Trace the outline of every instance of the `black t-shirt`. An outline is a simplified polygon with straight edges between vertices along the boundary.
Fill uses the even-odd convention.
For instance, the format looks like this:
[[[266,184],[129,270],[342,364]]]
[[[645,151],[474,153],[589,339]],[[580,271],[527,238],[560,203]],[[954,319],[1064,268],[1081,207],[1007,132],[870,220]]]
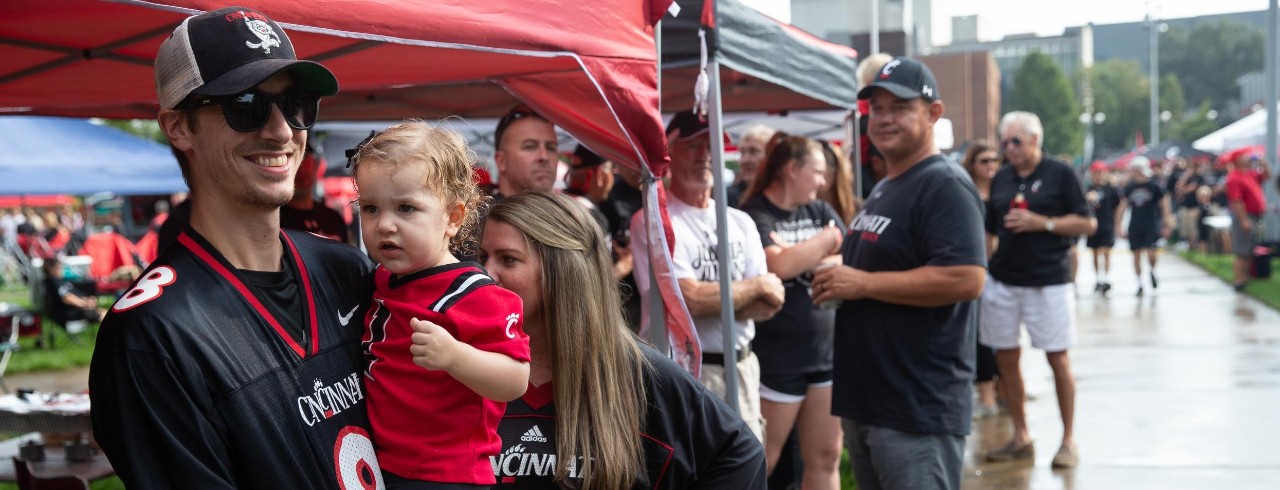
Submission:
[[[1112,233],[1114,228],[1114,215],[1120,201],[1119,193],[1115,186],[1107,183],[1100,185],[1093,184],[1086,194],[1086,198],[1097,221],[1097,228],[1098,232]]]
[[[1143,183],[1131,183],[1126,186],[1123,192],[1123,197],[1127,202],[1130,213],[1129,229],[1131,233],[1137,232],[1158,231],[1160,227],[1160,203],[1164,195],[1165,189],[1153,181],[1149,180]]]
[[[608,221],[608,233],[616,235],[620,230],[629,230],[632,215],[641,209],[643,202],[643,197],[640,191],[619,179],[613,187],[607,199],[599,205]]]
[[[739,181],[729,185],[726,189],[726,202],[728,206],[740,209],[742,208],[741,200],[747,189],[749,183],[745,181]]]
[[[68,294],[75,294],[75,288],[73,284],[60,277],[45,276],[44,281],[44,301],[45,311],[56,321],[65,321],[72,316],[71,312],[77,308],[68,304],[63,301],[63,297]]]
[[[241,269],[236,270],[244,279],[244,283],[252,288],[264,301],[269,311],[282,312],[276,318],[283,327],[306,343],[308,333],[302,326],[305,322],[302,304],[302,294],[298,288],[293,267],[286,258],[282,257],[281,271],[277,272],[270,272]]]
[[[297,209],[284,204],[280,209],[280,222],[282,228],[305,231],[331,238],[344,242],[348,241],[347,225],[341,214],[321,203],[316,202],[310,210]]]
[[[964,435],[970,433],[971,385],[975,375],[976,300],[931,308],[907,306],[866,299],[845,302],[837,312],[832,413],[864,423],[907,432]],[[910,270],[925,266],[985,265],[981,199],[971,179],[962,168],[937,155],[920,162],[896,178],[882,180],[859,211],[842,246],[844,264],[870,272]]]
[[[784,281],[785,301],[782,309],[770,320],[757,322],[755,344],[762,370],[773,372],[810,372],[831,369],[832,339],[835,317],[835,310],[823,309],[813,303],[811,293],[812,271],[806,271],[800,275]],[[790,245],[806,241],[818,234],[830,223],[836,225],[843,232],[847,230],[839,216],[829,204],[819,199],[802,205],[791,211],[779,208],[761,193],[754,195],[740,208],[755,221],[764,248],[777,245],[769,235],[773,232]]]
[[[1207,176],[1199,173],[1195,173],[1189,176],[1185,184],[1191,184],[1196,187],[1192,190],[1182,194],[1178,199],[1178,204],[1180,208],[1198,208],[1199,204],[1196,197],[1196,192],[1200,186],[1209,184]]]
[[[1088,217],[1092,215],[1079,179],[1067,164],[1045,157],[1028,177],[1020,177],[1013,166],[1004,167],[997,172],[992,181],[986,217],[986,232],[998,236],[997,248],[990,261],[989,270],[992,277],[1004,284],[1023,287],[1038,287],[1069,283],[1070,275],[1065,258],[1074,238],[1043,232],[1013,233],[1004,226],[1003,221],[1019,191],[1024,195],[1029,211],[1052,218],[1072,214]]]

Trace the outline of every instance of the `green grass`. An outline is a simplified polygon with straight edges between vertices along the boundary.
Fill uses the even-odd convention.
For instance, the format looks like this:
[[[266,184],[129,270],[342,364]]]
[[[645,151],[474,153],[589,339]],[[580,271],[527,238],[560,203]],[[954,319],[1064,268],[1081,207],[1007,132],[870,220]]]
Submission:
[[[125,487],[118,477],[113,476],[92,482],[90,486],[92,490],[123,490]],[[17,490],[18,488],[17,483],[0,483],[0,490]]]
[[[1246,294],[1260,300],[1271,307],[1280,310],[1280,259],[1272,258],[1272,277],[1265,279],[1252,279],[1245,290]],[[1233,269],[1234,257],[1228,254],[1203,254],[1192,251],[1180,252],[1182,257],[1192,263],[1197,265],[1226,282],[1228,285],[1233,283]]]

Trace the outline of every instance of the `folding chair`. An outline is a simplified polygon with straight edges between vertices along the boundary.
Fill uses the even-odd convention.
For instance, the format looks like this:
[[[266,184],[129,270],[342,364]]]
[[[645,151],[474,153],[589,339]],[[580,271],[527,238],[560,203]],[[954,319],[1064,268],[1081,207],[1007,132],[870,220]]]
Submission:
[[[8,332],[5,334],[5,325],[0,323],[0,338],[6,339],[0,345],[0,386],[4,393],[9,393],[9,389],[4,379],[4,374],[13,352],[19,349],[18,336],[20,328],[22,322],[32,322],[34,319],[30,314],[22,312],[14,312],[11,317],[11,321],[2,323],[7,323]]]

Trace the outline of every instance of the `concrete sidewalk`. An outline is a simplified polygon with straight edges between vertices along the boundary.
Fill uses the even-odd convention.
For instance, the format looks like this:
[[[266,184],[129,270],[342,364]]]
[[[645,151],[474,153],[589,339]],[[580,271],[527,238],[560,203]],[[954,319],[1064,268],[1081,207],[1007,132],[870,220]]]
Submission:
[[[1090,251],[1081,248],[1078,282],[1079,345],[1070,353],[1077,384],[1075,432],[1081,458],[1078,469],[1050,470],[1050,461],[1058,448],[1062,432],[1052,376],[1042,351],[1025,348],[1022,357],[1023,374],[1032,400],[1027,405],[1028,423],[1036,445],[1037,460],[995,464],[984,462],[985,453],[1008,442],[1012,426],[1007,416],[976,421],[966,456],[964,489],[1273,489],[1280,488],[1280,327],[1280,315],[1256,300],[1234,293],[1226,283],[1169,253],[1162,254],[1157,270],[1160,287],[1137,299],[1131,254],[1126,250],[1113,251],[1110,295],[1105,298],[1093,293],[1094,279]]]

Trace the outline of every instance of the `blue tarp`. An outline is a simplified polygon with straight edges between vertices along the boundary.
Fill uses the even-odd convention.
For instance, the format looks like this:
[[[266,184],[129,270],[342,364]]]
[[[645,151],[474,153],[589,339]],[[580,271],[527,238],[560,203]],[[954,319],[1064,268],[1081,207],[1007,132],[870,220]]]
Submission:
[[[0,195],[39,194],[66,194],[83,195],[101,192],[110,192],[122,195],[167,194],[187,190],[176,161],[167,146],[106,126],[97,125],[83,119],[35,116],[2,116],[0,120]]]

